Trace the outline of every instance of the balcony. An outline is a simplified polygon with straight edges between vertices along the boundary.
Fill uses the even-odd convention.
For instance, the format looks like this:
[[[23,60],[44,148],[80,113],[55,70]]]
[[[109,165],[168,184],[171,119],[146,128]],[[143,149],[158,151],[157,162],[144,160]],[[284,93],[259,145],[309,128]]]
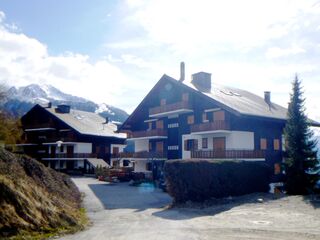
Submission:
[[[191,158],[202,159],[265,159],[265,151],[261,150],[199,150],[195,151],[191,151]]]
[[[167,152],[151,152],[143,151],[141,152],[123,152],[115,154],[112,155],[112,158],[138,158],[153,159],[157,158],[158,159],[166,159],[167,157]]]
[[[152,117],[164,117],[172,115],[181,114],[186,113],[193,112],[193,111],[189,102],[185,101],[182,101],[174,103],[155,107],[149,109],[149,116]]]
[[[137,131],[132,132],[131,137],[132,138],[143,138],[147,139],[156,138],[167,138],[167,131],[163,129],[151,129],[153,130]]]
[[[51,153],[53,154],[48,154],[47,156],[42,158],[42,160],[59,159],[80,159],[93,158],[97,158],[97,154],[91,153]]]
[[[219,131],[221,130],[226,131],[230,130],[230,126],[229,122],[225,121],[216,121],[212,122],[208,122],[199,124],[192,125],[191,128],[191,133],[206,132]]]

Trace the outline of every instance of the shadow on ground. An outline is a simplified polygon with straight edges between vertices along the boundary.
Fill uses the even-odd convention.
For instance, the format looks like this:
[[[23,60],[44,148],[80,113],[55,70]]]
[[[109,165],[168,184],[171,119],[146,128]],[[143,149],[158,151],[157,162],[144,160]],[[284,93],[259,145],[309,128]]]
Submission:
[[[309,204],[313,206],[315,208],[320,208],[320,194],[316,194],[318,195],[308,195],[303,197],[304,201]]]
[[[120,183],[110,184],[106,183],[104,184],[90,184],[88,185],[93,192],[103,205],[105,209],[134,209],[138,212],[139,211],[143,211],[149,208],[162,208],[170,204],[172,201],[171,197],[167,194],[151,185],[146,184],[139,187],[129,186],[128,183]]]
[[[168,209],[164,209],[160,211],[152,213],[153,215],[159,217],[172,220],[181,220],[199,217],[208,215],[213,216],[220,213],[224,212],[241,205],[248,204],[264,204],[271,201],[286,197],[285,195],[277,195],[266,193],[254,193],[246,195],[230,198],[216,199],[212,199],[208,201],[201,203],[188,202],[183,204],[179,204],[172,207]]]

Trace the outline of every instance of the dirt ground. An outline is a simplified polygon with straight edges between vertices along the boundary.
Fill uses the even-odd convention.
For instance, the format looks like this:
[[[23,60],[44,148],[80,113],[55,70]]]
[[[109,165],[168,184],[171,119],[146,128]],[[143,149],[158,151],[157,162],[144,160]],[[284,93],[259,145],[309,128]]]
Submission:
[[[320,239],[320,201],[311,201],[300,196],[283,197],[275,199],[273,195],[265,194],[254,194],[237,198],[214,201],[203,205],[188,203],[182,206],[170,208],[166,207],[171,203],[171,198],[166,194],[149,186],[139,187],[132,187],[125,183],[119,183],[112,185],[104,183],[88,178],[75,178],[74,181],[81,191],[85,193],[84,204],[88,211],[88,215],[92,222],[92,226],[79,233],[62,237],[61,240],[108,239],[128,239],[132,240],[151,239],[179,240],[198,239],[220,239],[224,240],[239,239],[286,239],[290,240],[313,239]],[[264,199],[262,203],[256,200],[260,198]]]

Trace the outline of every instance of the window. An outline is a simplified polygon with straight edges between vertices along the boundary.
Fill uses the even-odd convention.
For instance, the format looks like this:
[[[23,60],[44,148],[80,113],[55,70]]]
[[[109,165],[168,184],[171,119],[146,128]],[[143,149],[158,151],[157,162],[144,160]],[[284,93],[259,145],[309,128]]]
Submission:
[[[160,103],[161,106],[166,105],[166,99],[162,99],[161,98]]]
[[[204,149],[208,148],[208,138],[202,138],[202,148]]]
[[[261,138],[260,141],[260,149],[262,150],[266,150],[267,148],[267,139],[265,138]]]
[[[151,130],[152,128],[152,122],[148,122],[148,129],[146,130]]]
[[[273,143],[274,149],[275,150],[280,150],[280,140],[278,139],[274,139]]]
[[[113,154],[119,154],[119,147],[113,147],[112,152],[113,150]]]
[[[64,151],[64,146],[62,146],[64,145],[60,146],[60,153],[63,153]]]
[[[187,93],[183,93],[182,96],[182,101],[188,101],[189,99],[189,94]]]
[[[204,112],[202,115],[202,122],[207,122],[208,121],[207,116],[208,115]]]
[[[186,151],[197,150],[198,148],[198,140],[196,139],[187,139],[189,140],[185,140],[184,143],[184,150]]]
[[[274,174],[276,175],[281,173],[281,167],[279,163],[275,163],[274,166]]]
[[[179,146],[177,145],[171,145],[173,146],[168,146],[168,150],[179,150]]]
[[[149,152],[152,151],[152,142],[149,142]]]
[[[191,115],[187,117],[187,123],[190,124],[194,124],[194,115]]]
[[[163,129],[164,127],[163,120],[160,120],[156,122],[156,128],[159,129]]]
[[[169,125],[168,123],[168,128],[178,128],[179,127],[179,123],[170,123]]]
[[[213,112],[213,120],[216,121],[224,121],[225,119],[225,112],[223,111],[217,111]]]
[[[163,142],[156,142],[156,151],[159,152],[163,152]]]

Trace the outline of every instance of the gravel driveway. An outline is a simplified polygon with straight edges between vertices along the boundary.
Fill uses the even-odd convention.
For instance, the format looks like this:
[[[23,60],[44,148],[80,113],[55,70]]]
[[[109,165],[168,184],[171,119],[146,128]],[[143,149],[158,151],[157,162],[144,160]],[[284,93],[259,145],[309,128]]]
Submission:
[[[202,209],[179,208],[169,209],[164,208],[172,201],[169,196],[159,190],[148,187],[141,188],[128,186],[128,183],[107,184],[91,178],[73,178],[80,191],[85,193],[84,205],[93,224],[84,231],[71,235],[65,236],[59,239],[68,240],[112,239],[149,240],[157,239],[161,240],[216,239],[286,239],[290,240],[301,239],[320,239],[320,209],[307,202],[301,197],[286,197],[261,203],[245,202],[224,204]]]

